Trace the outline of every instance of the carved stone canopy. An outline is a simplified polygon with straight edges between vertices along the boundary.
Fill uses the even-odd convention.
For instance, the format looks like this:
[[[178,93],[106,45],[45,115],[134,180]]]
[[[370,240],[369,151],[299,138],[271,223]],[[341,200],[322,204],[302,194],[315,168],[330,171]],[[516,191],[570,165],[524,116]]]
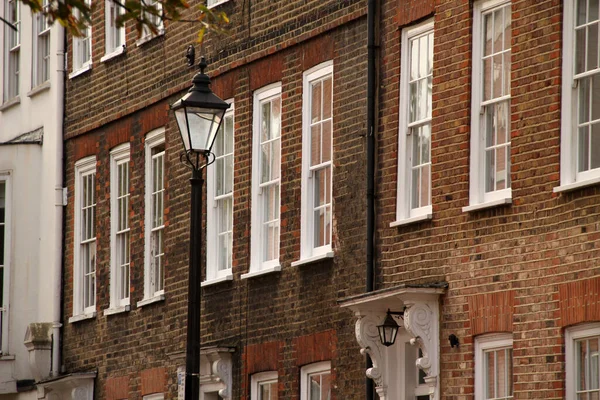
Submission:
[[[234,348],[224,347],[206,347],[201,349],[200,372],[200,378],[201,400],[203,397],[203,388],[210,388],[210,391],[218,391],[219,397],[225,400],[230,400],[232,395],[232,364],[231,355],[234,351]]]
[[[355,333],[362,354],[369,354],[374,366],[366,371],[366,375],[374,381],[380,400],[399,400],[408,398],[400,383],[406,376],[406,362],[397,358],[404,357],[403,342],[418,346],[422,354],[416,359],[416,366],[426,374],[424,379],[431,400],[440,400],[439,381],[439,296],[444,293],[447,283],[424,286],[401,286],[372,292],[340,300],[340,306],[352,310],[356,318]],[[377,327],[384,321],[388,309],[392,311],[404,311],[404,331],[398,333],[398,338],[395,345],[386,347],[381,343]]]
[[[86,400],[93,400],[94,396],[94,383],[96,376],[96,372],[86,372],[82,373],[74,373],[43,381],[37,383],[37,395],[38,399],[54,400],[55,399]]]

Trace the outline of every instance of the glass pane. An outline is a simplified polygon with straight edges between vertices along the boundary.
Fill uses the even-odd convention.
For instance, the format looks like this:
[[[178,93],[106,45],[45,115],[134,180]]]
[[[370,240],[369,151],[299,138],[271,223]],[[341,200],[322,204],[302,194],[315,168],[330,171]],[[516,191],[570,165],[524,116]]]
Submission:
[[[508,348],[510,349],[506,349],[507,355],[507,396],[512,396],[513,394],[513,371],[512,364],[513,356],[513,352],[512,348]]]
[[[420,195],[420,207],[426,206],[430,204],[430,165],[426,165],[422,167],[421,172]]]
[[[586,389],[586,383],[585,376],[586,368],[585,364],[586,356],[586,340],[582,341],[577,341],[576,344],[576,374],[577,390],[582,390]]]
[[[429,69],[428,66],[428,61],[429,57],[428,52],[428,36],[422,36],[419,40],[419,78],[422,78],[426,76]]]
[[[331,160],[332,150],[331,145],[332,147],[332,130],[331,132],[332,121],[330,120],[323,123],[322,126],[323,131],[322,134],[322,162],[326,162]]]
[[[592,120],[596,120],[600,119],[600,74],[596,74],[590,79],[592,80],[591,84],[591,102],[592,102],[591,106]]]
[[[314,174],[315,181],[314,194],[314,203],[315,207],[317,207],[325,204],[326,200],[327,192],[328,188],[327,171],[328,169],[324,168],[315,171]]]
[[[492,148],[491,150],[487,150],[485,156],[486,160],[485,161],[485,191],[490,192],[495,190],[495,150]]]
[[[261,110],[262,108],[261,123],[261,142],[267,141],[270,137],[270,129],[271,115],[270,117],[271,109],[269,101],[264,103],[262,103]]]
[[[430,127],[428,124],[422,126],[419,130],[419,137],[421,152],[421,163],[428,163],[430,160],[430,150],[431,136]]]
[[[233,132],[234,128],[233,123],[233,118],[230,114],[230,116],[225,117],[224,125],[225,125],[224,131],[225,135],[224,134],[225,138],[224,140],[225,144],[225,153],[228,154],[233,153]]]
[[[503,94],[505,95],[509,95],[510,93],[511,70],[511,52],[509,51],[505,53],[504,52],[503,58],[504,56],[504,72],[503,70],[504,76],[504,87]]]
[[[586,34],[586,28],[581,28],[576,30],[575,35],[576,45],[575,54],[576,52],[575,59],[575,74],[581,73],[585,71],[586,39],[585,41]]]
[[[492,95],[492,58],[487,58],[483,60],[483,92],[484,100],[490,100]]]
[[[272,106],[271,113],[271,134],[270,138],[277,138],[280,136],[281,118],[281,101],[279,97],[271,101]]]
[[[311,109],[311,123],[316,123],[322,119],[321,112],[321,99],[322,95],[321,90],[321,84],[322,83],[318,82],[312,85]]]
[[[224,192],[225,193],[231,193],[233,190],[233,156],[231,155],[226,157],[224,161],[225,167],[224,188],[223,186]]]
[[[270,143],[271,147],[272,160],[271,167],[271,180],[278,179],[280,175],[281,155],[280,142],[281,141],[277,140]]]
[[[412,173],[411,196],[411,207],[412,209],[419,208],[420,206],[419,202],[420,184],[420,171],[417,167],[417,169],[413,169]]]
[[[588,122],[590,117],[590,98],[591,82],[590,78],[583,78],[579,80],[578,95],[579,124],[583,123]]]
[[[428,36],[428,69],[427,73],[428,75],[432,75],[433,71],[433,57],[434,51],[433,53],[434,47],[433,42],[434,36],[431,32]]]
[[[492,39],[493,33],[493,13],[489,13],[484,16],[484,30],[483,28],[484,34],[484,56],[492,55],[493,51],[493,43]]]
[[[484,377],[485,383],[485,399],[496,398],[495,391],[496,384],[495,379],[495,352],[484,352],[485,373]]]
[[[496,118],[496,143],[500,145],[509,141],[507,135],[508,137],[509,111],[509,102],[505,101],[500,103],[495,106],[497,110]]]
[[[588,341],[589,345],[589,370],[590,376],[589,389],[600,389],[599,382],[599,357],[598,338],[593,338]]]
[[[586,7],[587,0],[577,0],[577,26],[584,24],[586,21],[586,15],[587,5]]]
[[[321,399],[325,400],[329,400],[331,397],[331,378],[330,374],[323,374],[321,377]]]
[[[494,11],[494,35],[493,39],[494,43],[494,53],[497,53],[503,50],[503,33],[504,29],[503,12],[504,8]]]
[[[506,359],[506,355],[504,350],[500,350],[496,352],[497,361],[496,359],[497,367],[496,375],[497,383],[497,397],[502,398],[508,396],[506,389],[507,385],[506,378],[507,374],[506,365],[507,360]]]
[[[272,164],[271,143],[266,143],[261,146],[262,153],[261,154],[261,183],[269,182],[271,179],[271,173],[270,169]]]
[[[410,81],[416,80],[418,77],[418,71],[419,51],[418,40],[411,40],[410,43],[410,52],[411,56],[410,57],[411,61],[410,74]]]
[[[321,124],[317,124],[311,127],[311,166],[317,165],[321,163],[321,140],[320,136],[321,130]]]
[[[506,6],[504,9],[504,49],[507,50],[512,47],[511,46],[511,10],[510,6]]]
[[[417,121],[418,120],[424,119],[428,117],[429,98],[428,94],[429,90],[428,89],[428,79],[421,79],[419,82],[419,91],[420,89],[419,97]]]
[[[596,23],[588,26],[588,32],[587,47],[588,51],[587,60],[587,71],[592,70],[598,67],[598,24]],[[592,0],[589,1],[592,2]]]
[[[591,169],[600,168],[600,123],[592,125],[590,143],[591,152],[590,157],[591,157],[590,162],[591,163],[590,167]]]
[[[330,77],[323,81],[323,119],[331,118],[332,114],[332,78]]]
[[[318,375],[314,375],[309,377],[310,393],[310,395],[309,400],[321,400],[320,393],[321,395],[321,391],[320,376]]]
[[[588,22],[592,22],[598,20],[598,0],[589,0],[588,4],[589,4],[588,18]]]
[[[216,195],[219,196],[223,194],[224,192],[224,164],[225,160],[222,158],[217,158],[215,161],[215,171],[216,191]]]
[[[409,84],[410,88],[409,111],[409,122],[413,122],[417,120],[418,118],[417,114],[418,104],[418,81],[415,82]]]
[[[503,54],[498,54],[493,57],[493,74],[492,78],[493,80],[492,84],[493,88],[493,92],[492,93],[494,98],[502,96],[503,80],[502,82],[503,74]]]
[[[506,147],[497,147],[496,160],[496,190],[502,190],[506,188],[506,171],[507,173],[506,166],[507,168],[506,161]]]
[[[589,170],[589,126],[585,126],[580,128],[579,127],[578,138],[578,171],[581,172]]]

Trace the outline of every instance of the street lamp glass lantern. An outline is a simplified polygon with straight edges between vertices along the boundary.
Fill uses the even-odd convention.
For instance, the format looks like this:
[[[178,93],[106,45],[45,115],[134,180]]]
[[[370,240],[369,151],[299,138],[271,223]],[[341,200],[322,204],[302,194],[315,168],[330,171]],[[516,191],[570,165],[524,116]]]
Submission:
[[[228,104],[213,93],[210,88],[210,78],[203,72],[207,65],[203,60],[200,64],[201,71],[193,78],[193,85],[189,92],[174,104],[172,106],[186,152],[205,153],[210,152],[213,145],[224,115],[230,104]]]
[[[388,347],[394,344],[395,342],[399,327],[397,323],[389,312],[388,312],[383,324],[377,326],[379,333],[381,343],[385,346]]]

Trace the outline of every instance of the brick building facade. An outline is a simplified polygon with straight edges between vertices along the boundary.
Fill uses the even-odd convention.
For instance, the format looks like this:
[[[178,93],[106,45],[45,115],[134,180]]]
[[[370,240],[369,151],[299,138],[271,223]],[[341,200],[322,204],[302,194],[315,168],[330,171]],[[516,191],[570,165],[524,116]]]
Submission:
[[[222,269],[209,262],[202,294],[202,398],[256,398],[255,389],[275,390],[282,399],[306,399],[304,377],[318,376],[322,388],[330,380],[333,399],[365,398],[364,360],[359,348],[372,357],[374,367],[367,372],[380,399],[582,398],[575,393],[599,394],[597,358],[600,316],[598,309],[598,148],[595,141],[595,74],[598,67],[597,9],[572,0],[504,0],[377,1],[377,75],[375,291],[365,294],[367,81],[367,1],[245,2],[231,0],[219,5],[234,21],[231,37],[209,37],[203,47],[216,95],[233,101],[232,127],[233,157],[232,217],[231,258]],[[135,32],[125,31],[126,51],[104,50],[104,9],[99,6],[91,33],[91,64],[82,63],[67,84],[66,167],[70,198],[66,213],[66,241],[64,363],[68,372],[97,371],[95,395],[101,399],[176,397],[185,343],[189,198],[188,171],[179,161],[182,149],[169,105],[181,96],[192,74],[182,56],[194,39],[194,25],[166,23],[163,35],[136,43]],[[131,241],[128,300],[112,292],[111,262],[118,233],[111,231],[111,171],[116,147],[129,142],[128,236]],[[305,101],[319,80],[324,88],[332,77],[332,159],[312,163],[313,147],[305,148],[307,127],[327,124]],[[331,170],[331,201],[325,199],[323,209],[332,209],[331,222],[307,234],[309,217],[305,187],[312,187],[305,171]],[[263,178],[256,166],[266,153],[256,144],[264,121],[276,135],[258,143],[280,146],[280,173]],[[388,310],[405,313],[395,346],[383,347],[375,331]],[[256,209],[273,183],[280,191],[275,224],[268,225]],[[82,239],[77,233],[89,207],[95,210],[95,231]],[[257,223],[280,231],[273,247],[255,234]],[[149,192],[163,193],[162,224],[148,226],[156,221]],[[164,286],[149,278],[149,257],[164,265]],[[153,186],[153,160],[164,158],[164,188]],[[94,193],[86,204],[74,200],[89,175]],[[82,259],[95,262],[94,283],[76,270]],[[163,252],[148,250],[158,231],[164,233]],[[85,297],[84,280],[94,284],[94,298]],[[264,120],[266,103],[280,125]],[[328,229],[323,247],[309,244]],[[271,255],[256,259],[259,248]],[[210,182],[205,198],[213,195]]]

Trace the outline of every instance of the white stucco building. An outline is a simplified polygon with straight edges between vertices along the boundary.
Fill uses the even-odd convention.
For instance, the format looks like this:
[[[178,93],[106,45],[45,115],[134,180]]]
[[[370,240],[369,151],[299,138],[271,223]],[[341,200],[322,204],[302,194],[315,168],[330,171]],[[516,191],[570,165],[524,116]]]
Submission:
[[[58,375],[60,371],[60,307],[63,197],[62,137],[64,85],[64,32],[59,24],[50,25],[39,15],[32,15],[28,7],[15,0],[3,0],[0,13],[4,19],[13,23],[14,28],[4,23],[0,23],[0,92],[1,96],[0,115],[0,273],[1,317],[0,398],[21,399],[38,399],[39,389],[35,391],[35,383]]]

